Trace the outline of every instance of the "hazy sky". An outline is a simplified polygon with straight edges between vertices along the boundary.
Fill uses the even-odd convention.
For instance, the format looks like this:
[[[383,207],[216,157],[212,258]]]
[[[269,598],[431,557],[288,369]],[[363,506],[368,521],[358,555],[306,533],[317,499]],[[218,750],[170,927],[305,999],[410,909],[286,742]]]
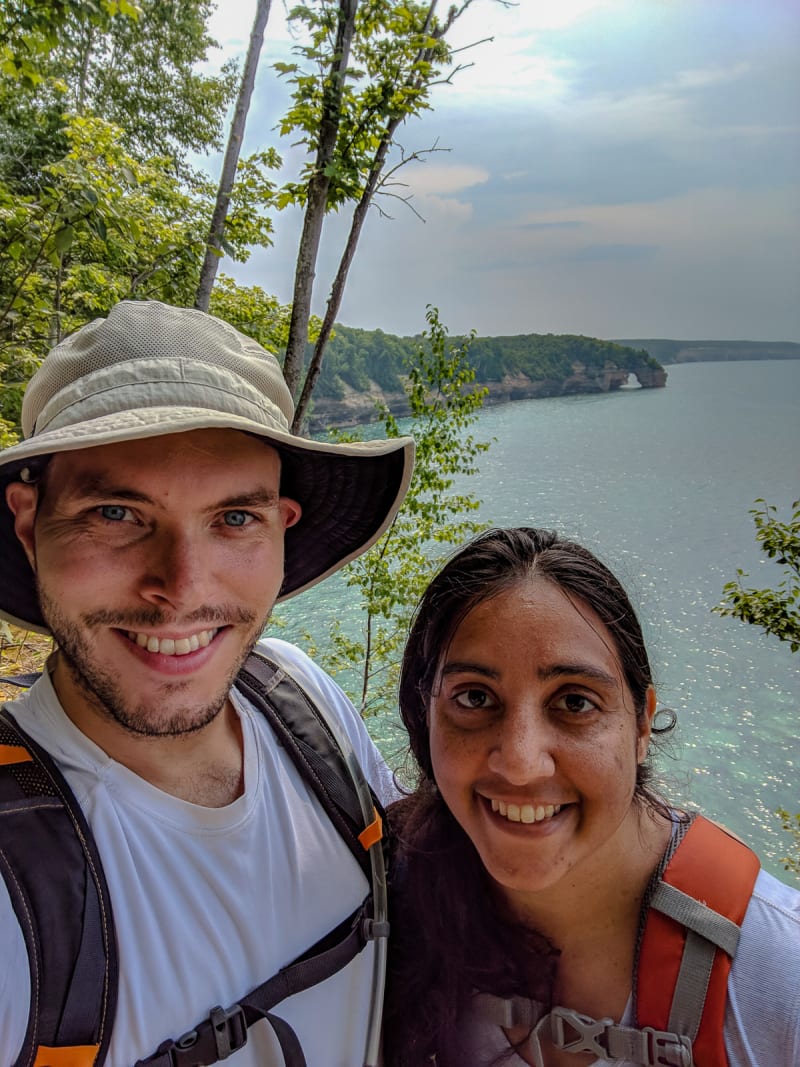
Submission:
[[[423,329],[426,303],[436,304],[451,333],[507,334],[533,332],[581,333],[603,337],[656,337],[800,341],[800,4],[795,0],[522,0],[511,9],[489,0],[475,0],[451,40],[464,45],[492,36],[462,56],[475,65],[433,92],[433,111],[408,123],[398,136],[407,151],[448,148],[402,170],[401,176],[424,223],[397,200],[384,203],[392,221],[371,212],[351,274],[339,322],[406,335]],[[290,55],[281,0],[274,0],[246,142],[247,151],[273,143],[284,155],[287,178],[297,163],[296,151],[279,142],[274,128],[287,94],[270,65]],[[224,260],[222,268],[244,283],[260,285],[286,302],[290,301],[300,213],[277,216],[275,247],[256,251],[244,267]],[[223,0],[211,28],[227,55],[244,55],[255,0]],[[346,231],[346,219],[333,217],[327,224],[316,283],[315,311],[322,308]],[[206,164],[216,174],[217,159]]]

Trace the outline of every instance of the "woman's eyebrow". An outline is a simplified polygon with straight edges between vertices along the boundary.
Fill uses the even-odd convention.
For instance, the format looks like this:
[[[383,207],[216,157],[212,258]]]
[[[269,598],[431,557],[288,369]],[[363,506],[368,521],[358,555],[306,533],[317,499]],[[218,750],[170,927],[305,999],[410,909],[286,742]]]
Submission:
[[[566,676],[579,676],[588,677],[615,687],[619,686],[619,678],[593,665],[581,663],[569,663],[567,664],[556,664],[540,667],[537,673],[542,680]]]
[[[482,664],[460,661],[448,661],[442,668],[441,675],[446,675],[458,673],[479,673],[491,678],[500,678],[500,672]]]

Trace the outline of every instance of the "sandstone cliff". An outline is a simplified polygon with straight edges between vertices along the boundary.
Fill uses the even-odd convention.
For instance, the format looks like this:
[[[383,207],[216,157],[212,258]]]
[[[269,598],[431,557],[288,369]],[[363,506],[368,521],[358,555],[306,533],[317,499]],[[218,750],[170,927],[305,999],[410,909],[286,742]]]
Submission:
[[[661,367],[640,366],[630,371],[608,364],[600,371],[577,362],[572,365],[572,374],[564,379],[533,379],[522,373],[507,375],[502,380],[483,383],[476,381],[474,388],[488,388],[484,406],[491,406],[517,400],[610,392],[618,390],[634,377],[642,388],[664,388],[668,373]],[[409,413],[404,392],[383,392],[373,381],[368,391],[360,392],[349,388],[340,398],[315,397],[312,411],[308,420],[308,430],[312,433],[321,432],[330,427],[349,427],[376,421],[376,403],[383,402],[396,417],[403,417]]]

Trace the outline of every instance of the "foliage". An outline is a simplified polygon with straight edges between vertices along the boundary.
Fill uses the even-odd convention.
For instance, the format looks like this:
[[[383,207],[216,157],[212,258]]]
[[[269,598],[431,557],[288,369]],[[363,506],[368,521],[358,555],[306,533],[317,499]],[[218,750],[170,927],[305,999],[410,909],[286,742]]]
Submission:
[[[584,364],[588,372],[600,373],[607,367],[633,370],[654,368],[660,370],[660,365],[643,350],[637,350],[612,342],[579,335],[522,335],[476,339],[473,348],[473,356],[479,379],[487,382],[499,380],[505,375],[521,373],[538,380],[562,379],[573,373],[573,363]]]
[[[106,26],[110,18],[115,15],[137,18],[140,13],[138,5],[130,0],[5,0],[0,13],[0,72],[24,87],[35,87],[42,79],[40,68],[41,57],[58,45],[58,35],[70,18],[77,18],[92,26]]]
[[[339,129],[334,156],[328,168],[327,207],[337,209],[359,196],[388,116],[412,117],[429,108],[429,92],[432,81],[451,57],[447,45],[436,36],[437,24],[428,17],[432,5],[393,0],[362,0],[356,12],[351,61],[343,91]],[[297,181],[287,183],[281,194],[281,207],[291,203],[305,204],[326,103],[326,92],[339,0],[320,0],[295,7],[289,15],[295,25],[303,24],[308,40],[294,49],[299,61],[274,65],[293,88],[292,104],[279,125],[280,135],[293,137],[305,146],[310,156]],[[426,46],[435,48],[438,62],[435,68],[429,57],[420,58]],[[423,75],[419,85],[414,74]]]
[[[388,531],[368,553],[348,565],[343,572],[347,587],[358,591],[362,605],[360,633],[353,637],[338,623],[331,634],[331,650],[318,657],[331,672],[356,670],[359,677],[359,692],[351,695],[363,714],[372,714],[391,701],[395,688],[398,652],[408,628],[408,622],[444,546],[456,546],[483,527],[471,517],[481,504],[471,495],[454,488],[456,479],[476,473],[476,458],[489,447],[489,442],[477,441],[469,431],[483,402],[485,390],[473,388],[475,375],[468,359],[469,341],[452,344],[435,308],[427,308],[428,329],[421,336],[409,365],[405,388],[412,414],[410,425],[401,428],[386,407],[379,410],[384,432],[391,439],[409,433],[416,441],[416,467],[406,500]]]
[[[469,360],[476,373],[476,380],[488,383],[502,380],[504,376],[522,374],[536,381],[563,381],[573,374],[575,363],[583,364],[586,374],[599,376],[609,366],[633,371],[653,364],[645,353],[610,342],[584,336],[527,334],[503,337],[473,338],[469,345]],[[342,397],[347,387],[364,392],[373,381],[387,392],[401,392],[405,365],[414,352],[418,339],[397,337],[379,330],[370,331],[337,325],[317,387],[319,396]]]
[[[280,126],[281,134],[297,136],[310,155],[299,181],[288,182],[278,200],[278,205],[299,204],[305,212],[295,271],[292,318],[283,371],[292,394],[297,397],[306,345],[316,263],[325,214],[350,202],[354,205],[348,234],[333,280],[319,333],[296,404],[293,429],[301,427],[322,366],[367,214],[378,193],[388,194],[396,170],[421,154],[400,152],[400,161],[389,166],[389,155],[401,125],[430,107],[430,90],[438,81],[449,81],[460,68],[451,65],[452,53],[444,38],[453,24],[472,4],[473,0],[451,5],[443,19],[436,17],[436,0],[418,4],[406,0],[317,0],[295,7],[291,19],[304,24],[308,42],[296,49],[303,63],[277,65],[293,86],[293,103]]]
[[[206,31],[206,22],[213,8],[212,0],[139,0],[135,5],[127,0],[87,0],[74,4],[37,2],[33,18],[26,20],[4,17],[6,63],[0,62],[0,94],[6,138],[32,155],[34,166],[44,146],[26,132],[31,115],[43,120],[49,135],[44,144],[51,147],[54,121],[63,111],[99,115],[119,127],[126,147],[139,153],[172,157],[177,165],[183,164],[187,151],[206,152],[219,147],[225,111],[235,92],[236,76],[233,63],[225,66],[219,75],[209,76],[198,69],[215,43]]]
[[[792,815],[787,811],[783,809],[778,809],[777,814],[781,820],[783,829],[789,833],[793,841],[793,846],[795,855],[783,857],[784,869],[800,875],[800,814],[796,814]]]
[[[229,277],[221,275],[217,280],[211,294],[210,312],[228,322],[270,351],[278,355],[284,350],[288,337],[291,309],[289,305],[280,304],[276,297],[267,293],[259,286],[244,287],[236,283]],[[312,338],[319,327],[319,318],[312,317],[310,331]]]
[[[46,660],[53,649],[53,640],[43,635],[28,631],[0,619],[0,701],[15,699],[21,692],[20,688],[7,682],[3,682],[4,677],[43,671]]]
[[[20,196],[0,181],[0,416],[17,429],[23,387],[49,347],[78,325],[106,312],[117,300],[158,298],[178,305],[191,305],[196,287],[214,195],[214,185],[200,173],[189,174],[182,183],[176,182],[171,159],[156,157],[143,161],[128,153],[116,127],[98,118],[73,116],[64,125],[67,150],[62,159],[42,167],[36,195]],[[272,199],[272,186],[264,177],[264,166],[275,164],[272,155],[262,154],[242,162],[226,226],[226,248],[235,259],[245,260],[253,244],[268,244],[272,226],[263,212]],[[237,311],[233,283],[228,282],[220,298],[233,318],[244,319],[255,296],[241,289],[245,305]],[[283,341],[282,328],[275,339]]]
[[[783,576],[773,588],[753,588],[743,586],[742,579],[750,576],[741,569],[737,569],[737,578],[723,586],[724,600],[713,609],[718,615],[735,617],[759,627],[766,633],[788,642],[793,653],[800,649],[800,499],[792,504],[792,515],[788,522],[778,521],[776,508],[759,498],[755,503],[759,506],[750,510],[756,527],[756,540],[768,557],[780,566]]]
[[[793,654],[800,649],[800,500],[793,501],[791,518],[787,523],[778,520],[776,507],[759,498],[755,502],[758,506],[750,510],[756,529],[756,540],[768,557],[781,567],[783,576],[774,588],[745,588],[741,580],[749,576],[741,569],[737,569],[737,579],[723,586],[724,600],[711,610],[722,616],[734,617],[759,627],[766,633],[788,642]],[[777,814],[793,840],[795,856],[783,858],[784,869],[800,874],[800,814],[791,815],[785,809],[778,809]]]

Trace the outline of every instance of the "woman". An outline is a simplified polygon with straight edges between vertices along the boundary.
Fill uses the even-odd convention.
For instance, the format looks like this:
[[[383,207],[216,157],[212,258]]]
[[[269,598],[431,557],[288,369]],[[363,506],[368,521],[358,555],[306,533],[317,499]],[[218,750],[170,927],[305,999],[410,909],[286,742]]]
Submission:
[[[796,1067],[800,1062],[800,894],[761,871],[749,850],[706,821],[675,811],[649,787],[648,750],[659,731],[651,672],[637,617],[617,579],[587,549],[535,529],[490,530],[457,553],[435,577],[420,604],[404,655],[399,702],[419,771],[417,790],[389,810],[395,841],[392,942],[385,1034],[386,1067],[483,1067],[489,1065],[673,1064],[677,1067]],[[687,922],[699,925],[675,996]],[[679,921],[664,919],[658,909],[679,906]],[[740,922],[741,936],[732,967],[729,962]]]

